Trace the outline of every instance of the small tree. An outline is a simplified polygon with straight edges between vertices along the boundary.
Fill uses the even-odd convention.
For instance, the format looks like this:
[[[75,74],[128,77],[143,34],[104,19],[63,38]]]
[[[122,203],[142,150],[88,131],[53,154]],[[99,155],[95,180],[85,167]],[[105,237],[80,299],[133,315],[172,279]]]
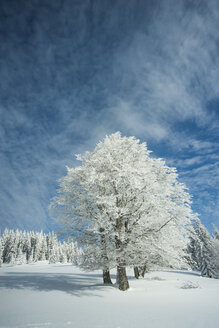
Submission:
[[[74,236],[77,240],[79,246],[83,246],[84,256],[88,259],[87,255],[93,253],[93,261],[84,261],[85,266],[91,269],[101,268],[106,271],[113,267],[117,267],[117,281],[120,289],[125,290],[130,288],[126,274],[126,266],[135,266],[144,265],[156,247],[156,243],[167,227],[172,226],[174,233],[171,240],[176,247],[172,247],[171,251],[178,250],[173,254],[179,259],[182,255],[182,249],[186,246],[185,226],[192,213],[189,205],[190,201],[184,185],[177,182],[176,170],[166,166],[163,160],[150,157],[145,143],[141,144],[133,137],[121,137],[120,133],[115,133],[98,144],[93,152],[86,152],[84,156],[78,155],[77,159],[83,163],[75,168],[68,168],[67,175],[61,179],[59,194],[53,201],[51,206],[57,214],[61,232],[66,236]],[[171,228],[166,230],[171,237]]]

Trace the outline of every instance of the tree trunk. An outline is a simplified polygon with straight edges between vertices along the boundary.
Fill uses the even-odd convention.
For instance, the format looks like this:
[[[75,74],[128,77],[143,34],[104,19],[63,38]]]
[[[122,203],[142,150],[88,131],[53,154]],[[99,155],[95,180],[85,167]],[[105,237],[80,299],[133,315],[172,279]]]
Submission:
[[[129,284],[128,279],[126,274],[126,270],[125,266],[117,266],[117,282],[119,286],[118,286],[120,290],[124,291],[128,289],[129,288]]]
[[[139,279],[139,275],[140,276],[138,267],[134,267],[134,274],[136,279]]]
[[[104,228],[100,227],[99,230],[99,231],[101,234],[102,253],[102,256],[104,260],[106,266],[109,265],[109,261],[108,257],[107,252],[106,240],[104,232],[105,231]],[[106,284],[112,284],[112,282],[110,276],[110,272],[108,268],[107,269],[103,269],[103,283]]]
[[[112,284],[112,282],[110,276],[110,271],[108,270],[103,270],[103,280],[104,284]]]
[[[145,273],[148,271],[147,268],[147,267],[145,264],[143,267],[142,265],[139,269],[139,275],[144,278]]]

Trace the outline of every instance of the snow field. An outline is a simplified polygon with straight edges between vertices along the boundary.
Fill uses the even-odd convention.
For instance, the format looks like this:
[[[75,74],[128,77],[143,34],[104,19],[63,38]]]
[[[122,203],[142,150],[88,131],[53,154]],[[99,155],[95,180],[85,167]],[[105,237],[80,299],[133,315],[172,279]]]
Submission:
[[[15,266],[3,266],[0,270],[0,327],[23,328],[51,327],[98,328],[133,328],[137,327],[148,328],[217,328],[219,316],[219,280],[200,277],[197,273],[184,271],[158,271],[147,274],[144,279],[134,280],[132,270],[128,270],[129,275],[130,289],[124,293],[112,286],[103,286],[101,272],[84,272],[69,264],[49,264],[41,262],[35,264]],[[115,276],[112,271],[112,278],[115,283]]]

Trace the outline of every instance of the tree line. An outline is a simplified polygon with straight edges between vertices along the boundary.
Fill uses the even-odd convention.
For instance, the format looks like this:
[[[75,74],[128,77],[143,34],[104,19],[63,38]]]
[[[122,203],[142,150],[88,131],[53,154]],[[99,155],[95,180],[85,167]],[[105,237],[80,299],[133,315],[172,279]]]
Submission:
[[[28,264],[40,261],[49,261],[49,263],[73,263],[79,262],[80,255],[82,252],[77,246],[75,242],[69,240],[67,241],[58,241],[56,234],[54,232],[46,234],[42,232],[29,232],[17,230],[16,231],[6,229],[0,237],[0,264],[4,263],[11,264]]]

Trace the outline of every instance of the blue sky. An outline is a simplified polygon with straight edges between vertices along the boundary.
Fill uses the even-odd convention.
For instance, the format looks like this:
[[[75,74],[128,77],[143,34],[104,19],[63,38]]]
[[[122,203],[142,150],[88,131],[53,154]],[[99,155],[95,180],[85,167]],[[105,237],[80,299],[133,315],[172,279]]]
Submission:
[[[48,212],[48,206],[52,197],[56,195],[57,180],[66,173],[65,165],[73,166],[77,165],[74,155],[94,148],[97,142],[107,134],[119,131],[126,136],[134,135],[142,141],[146,141],[154,156],[164,158],[169,166],[176,166],[181,181],[187,185],[193,198],[193,209],[200,214],[201,221],[212,231],[212,222],[219,227],[219,53],[219,4],[217,0],[178,1],[172,0],[159,1],[133,0],[52,0],[0,0],[0,159],[1,163],[0,178],[1,185],[0,196],[0,227],[40,230],[49,230],[55,228]]]

